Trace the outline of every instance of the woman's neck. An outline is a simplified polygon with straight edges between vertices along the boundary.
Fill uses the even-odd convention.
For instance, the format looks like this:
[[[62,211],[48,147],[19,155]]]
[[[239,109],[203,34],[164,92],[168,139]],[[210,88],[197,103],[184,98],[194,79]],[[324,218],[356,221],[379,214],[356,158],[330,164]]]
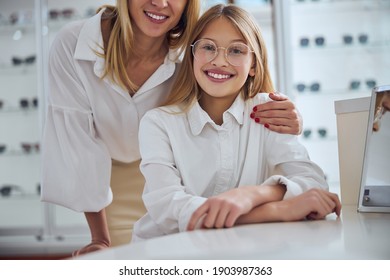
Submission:
[[[143,36],[135,35],[133,41],[137,43],[134,46],[134,53],[130,56],[131,60],[133,58],[139,61],[154,61],[158,59],[165,58],[169,50],[169,47],[166,38],[152,38]]]

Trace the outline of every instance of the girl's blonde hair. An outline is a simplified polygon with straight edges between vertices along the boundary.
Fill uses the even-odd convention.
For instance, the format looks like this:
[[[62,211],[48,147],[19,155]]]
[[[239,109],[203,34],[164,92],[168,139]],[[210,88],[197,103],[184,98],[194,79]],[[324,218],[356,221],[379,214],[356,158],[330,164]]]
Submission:
[[[189,43],[185,51],[183,61],[180,70],[173,86],[172,91],[164,105],[182,104],[185,111],[191,104],[200,98],[201,90],[195,78],[193,70],[193,57],[192,50],[190,46],[198,39],[205,27],[213,21],[221,17],[228,19],[237,29],[241,33],[249,47],[254,51],[254,60],[255,74],[252,78],[249,74],[247,79],[241,90],[241,94],[243,94],[244,99],[250,98],[260,92],[273,92],[274,90],[268,67],[267,52],[265,43],[262,37],[260,28],[253,17],[246,11],[238,6],[219,4],[208,9],[200,18],[195,26],[191,35]]]
[[[134,48],[135,44],[133,37],[132,21],[129,15],[128,6],[128,0],[117,0],[117,6],[105,5],[101,7],[97,10],[106,9],[104,13],[103,17],[109,19],[111,24],[111,31],[108,42],[101,55],[105,60],[105,65],[102,79],[107,76],[116,83],[127,90],[134,92],[138,90],[137,86],[127,74],[126,67],[129,56],[134,53]],[[167,39],[169,48],[178,50],[178,57],[189,40],[190,33],[198,19],[200,11],[200,0],[188,0],[184,11],[176,27],[175,27],[167,33]]]

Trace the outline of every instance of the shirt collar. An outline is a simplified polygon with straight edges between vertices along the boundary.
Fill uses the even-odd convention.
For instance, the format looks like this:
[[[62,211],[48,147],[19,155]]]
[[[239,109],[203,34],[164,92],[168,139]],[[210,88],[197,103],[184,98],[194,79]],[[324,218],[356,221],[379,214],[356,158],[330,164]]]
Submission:
[[[96,53],[102,52],[103,44],[103,40],[101,32],[101,17],[104,10],[102,9],[99,13],[92,17],[86,20],[83,26],[80,31],[74,55],[75,59],[95,61],[97,57]]]
[[[213,127],[217,127],[213,120],[210,117],[201,107],[198,102],[195,102],[193,106],[192,105],[187,114],[190,127],[192,132],[195,136],[200,134],[206,124],[210,123]],[[231,106],[228,110],[224,112],[223,117],[224,122],[223,127],[229,121],[228,119],[230,115],[239,125],[243,124],[245,106],[245,102],[241,94],[239,94]]]

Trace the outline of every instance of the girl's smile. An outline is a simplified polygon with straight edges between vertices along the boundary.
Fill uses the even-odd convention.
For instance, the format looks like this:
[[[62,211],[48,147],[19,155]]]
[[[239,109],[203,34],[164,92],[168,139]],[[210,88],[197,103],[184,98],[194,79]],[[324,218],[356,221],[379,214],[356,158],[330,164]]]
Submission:
[[[234,77],[234,75],[225,71],[217,69],[211,69],[209,70],[205,70],[204,72],[208,77],[211,81],[216,82],[224,82]]]

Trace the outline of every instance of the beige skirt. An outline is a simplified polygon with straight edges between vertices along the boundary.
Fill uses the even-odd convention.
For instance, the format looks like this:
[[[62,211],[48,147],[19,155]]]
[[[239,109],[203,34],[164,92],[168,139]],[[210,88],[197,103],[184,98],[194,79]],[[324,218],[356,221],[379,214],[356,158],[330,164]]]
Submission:
[[[128,164],[112,160],[111,186],[113,194],[113,201],[106,209],[106,213],[111,241],[111,246],[117,246],[129,243],[132,236],[133,224],[147,212],[141,199],[145,181],[142,174],[139,169],[140,161],[133,162]]]

